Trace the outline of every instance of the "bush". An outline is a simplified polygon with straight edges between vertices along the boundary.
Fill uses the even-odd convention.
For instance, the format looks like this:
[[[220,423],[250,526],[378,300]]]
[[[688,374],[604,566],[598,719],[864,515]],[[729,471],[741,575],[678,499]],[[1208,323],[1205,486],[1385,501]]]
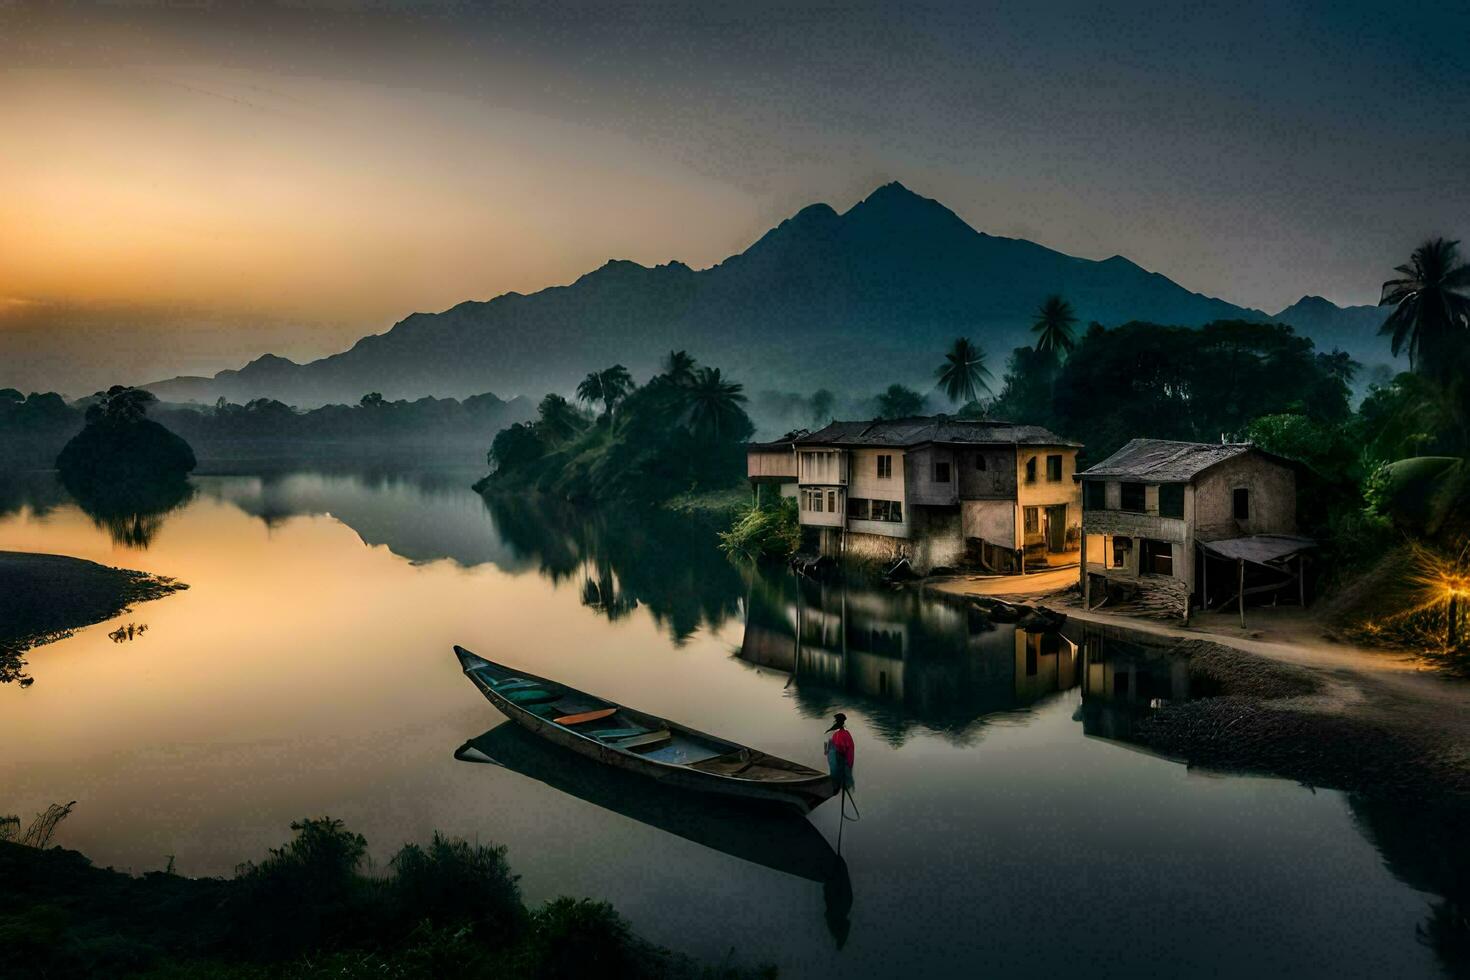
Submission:
[[[578,980],[589,975],[604,980],[615,980],[640,976],[634,940],[626,923],[609,903],[561,897],[544,905],[533,914],[531,935],[527,944],[525,970],[528,975],[556,980]]]
[[[243,952],[263,958],[276,958],[333,943],[360,926],[362,900],[368,883],[357,874],[366,851],[366,838],[346,830],[341,820],[326,817],[292,822],[296,837],[282,848],[270,849],[269,856],[258,864],[248,863],[237,868],[238,888],[229,920],[234,944]]]
[[[415,844],[406,844],[392,860],[393,875],[387,887],[394,916],[400,921],[427,921],[439,926],[466,925],[472,928],[477,939],[492,945],[510,944],[522,933],[526,918],[518,884],[519,877],[511,872],[505,857],[507,848],[472,845],[462,840],[444,838],[436,832],[427,850]]]
[[[750,508],[737,518],[729,531],[720,533],[721,547],[728,555],[754,561],[787,558],[799,549],[801,537],[796,501],[786,497],[775,504]]]

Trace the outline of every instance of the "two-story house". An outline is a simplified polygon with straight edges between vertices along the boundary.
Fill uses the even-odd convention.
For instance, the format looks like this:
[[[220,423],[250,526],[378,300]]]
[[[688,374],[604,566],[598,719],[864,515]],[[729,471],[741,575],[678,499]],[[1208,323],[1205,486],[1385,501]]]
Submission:
[[[1244,595],[1287,588],[1305,602],[1305,554],[1314,543],[1296,534],[1297,464],[1248,444],[1212,444],[1136,438],[1108,458],[1079,474],[1082,492],[1085,553],[1080,574],[1084,600],[1089,607],[1106,595],[1110,584],[1123,584],[1131,594],[1150,593],[1156,604],[1175,609],[1187,620],[1190,607],[1238,599],[1243,610]],[[1253,577],[1247,584],[1247,564]]]
[[[798,435],[790,441],[801,524],[812,531],[823,554],[887,559],[906,556],[918,571],[967,562],[1003,572],[1075,562],[1080,557],[1080,491],[1074,479],[1077,444],[1037,426],[939,417],[834,422],[819,431]],[[748,469],[754,480],[777,471],[770,443],[751,445]]]

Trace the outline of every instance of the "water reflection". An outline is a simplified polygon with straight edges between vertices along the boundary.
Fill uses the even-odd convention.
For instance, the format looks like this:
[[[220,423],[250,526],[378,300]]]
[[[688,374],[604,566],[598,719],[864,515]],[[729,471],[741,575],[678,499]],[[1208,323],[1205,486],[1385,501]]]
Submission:
[[[615,621],[640,606],[680,645],[701,628],[716,630],[739,613],[744,586],[739,570],[720,553],[713,529],[689,518],[664,511],[589,511],[541,498],[514,496],[491,496],[484,502],[505,544],[554,582],[577,581],[585,605]]]
[[[100,530],[106,530],[115,545],[135,549],[147,549],[160,532],[168,515],[183,508],[196,493],[193,485],[185,476],[146,482],[133,481],[121,484],[101,483],[84,480],[69,480],[63,477],[62,482],[71,497]]]
[[[496,764],[594,805],[736,858],[822,884],[824,917],[839,945],[846,938],[853,893],[846,863],[805,817],[751,808],[669,787],[627,771],[611,768],[562,749],[508,721],[464,743],[455,753],[456,760]]]
[[[1082,700],[1080,715],[1084,733],[1090,736],[1132,743],[1138,723],[1151,712],[1171,702],[1186,700],[1203,692],[1192,692],[1187,658],[1157,644],[1151,644],[1123,631],[1089,624],[1070,624],[1067,630],[1073,637],[1080,651]]]
[[[989,716],[1022,710],[1077,684],[1075,647],[1059,633],[1028,633],[1012,625],[993,623],[979,610],[959,600],[925,595],[916,589],[895,589],[845,576],[830,580],[815,580],[781,571],[753,575],[747,598],[747,621],[739,659],[751,665],[787,672],[800,711],[811,718],[824,717],[837,707],[861,710],[882,737],[895,746],[903,744],[916,724],[959,745],[972,741]]]

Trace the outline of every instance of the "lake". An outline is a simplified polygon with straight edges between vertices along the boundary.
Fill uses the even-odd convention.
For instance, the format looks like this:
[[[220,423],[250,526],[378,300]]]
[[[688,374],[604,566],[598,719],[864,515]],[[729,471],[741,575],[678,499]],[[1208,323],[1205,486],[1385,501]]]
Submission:
[[[434,830],[506,846],[529,902],[566,894],[609,899],[649,939],[704,958],[777,963],[785,977],[854,976],[1437,975],[1436,951],[1419,937],[1436,902],[1434,855],[1418,853],[1408,813],[1279,780],[1200,773],[1129,743],[1132,722],[1153,703],[1189,694],[1181,662],[1114,634],[1029,635],[986,623],[955,602],[841,581],[821,583],[736,567],[719,554],[711,530],[687,519],[613,510],[596,516],[528,501],[488,504],[468,489],[474,470],[319,472],[274,466],[269,472],[196,476],[194,498],[168,513],[126,521],[89,518],[44,474],[9,476],[0,489],[0,549],[60,553],[181,578],[192,588],[29,654],[33,687],[0,686],[0,811],[29,815],[53,801],[79,801],[57,838],[100,863],[141,873],[174,861],[181,874],[220,875],[287,839],[291,820],[330,813],[365,835],[379,865],[405,841],[425,841]],[[845,711],[857,744],[857,820],[842,822],[837,800],[818,808],[807,825],[750,826],[573,765],[510,729],[463,675],[450,649],[454,645],[814,766],[832,711]],[[812,873],[839,844],[844,873]]]

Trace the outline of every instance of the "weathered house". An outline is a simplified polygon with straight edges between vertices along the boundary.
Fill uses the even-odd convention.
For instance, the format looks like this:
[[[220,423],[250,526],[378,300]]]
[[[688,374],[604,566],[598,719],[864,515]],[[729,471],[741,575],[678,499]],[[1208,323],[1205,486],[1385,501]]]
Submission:
[[[1248,444],[1205,444],[1136,438],[1108,458],[1078,475],[1082,489],[1085,556],[1080,576],[1085,601],[1090,607],[1108,595],[1124,593],[1176,611],[1187,619],[1190,608],[1235,600],[1243,608],[1245,595],[1288,590],[1305,603],[1305,554],[1314,543],[1296,534],[1297,464]]]
[[[1021,571],[1023,562],[1033,567],[1077,562],[1080,554],[1080,491],[1074,479],[1077,445],[1037,426],[939,417],[917,417],[892,420],[834,422],[820,430],[791,438],[791,463],[777,464],[772,444],[752,444],[747,462],[752,481],[784,479],[793,471],[802,527],[812,529],[823,554],[881,558],[907,557],[918,571],[969,561],[996,571]]]

